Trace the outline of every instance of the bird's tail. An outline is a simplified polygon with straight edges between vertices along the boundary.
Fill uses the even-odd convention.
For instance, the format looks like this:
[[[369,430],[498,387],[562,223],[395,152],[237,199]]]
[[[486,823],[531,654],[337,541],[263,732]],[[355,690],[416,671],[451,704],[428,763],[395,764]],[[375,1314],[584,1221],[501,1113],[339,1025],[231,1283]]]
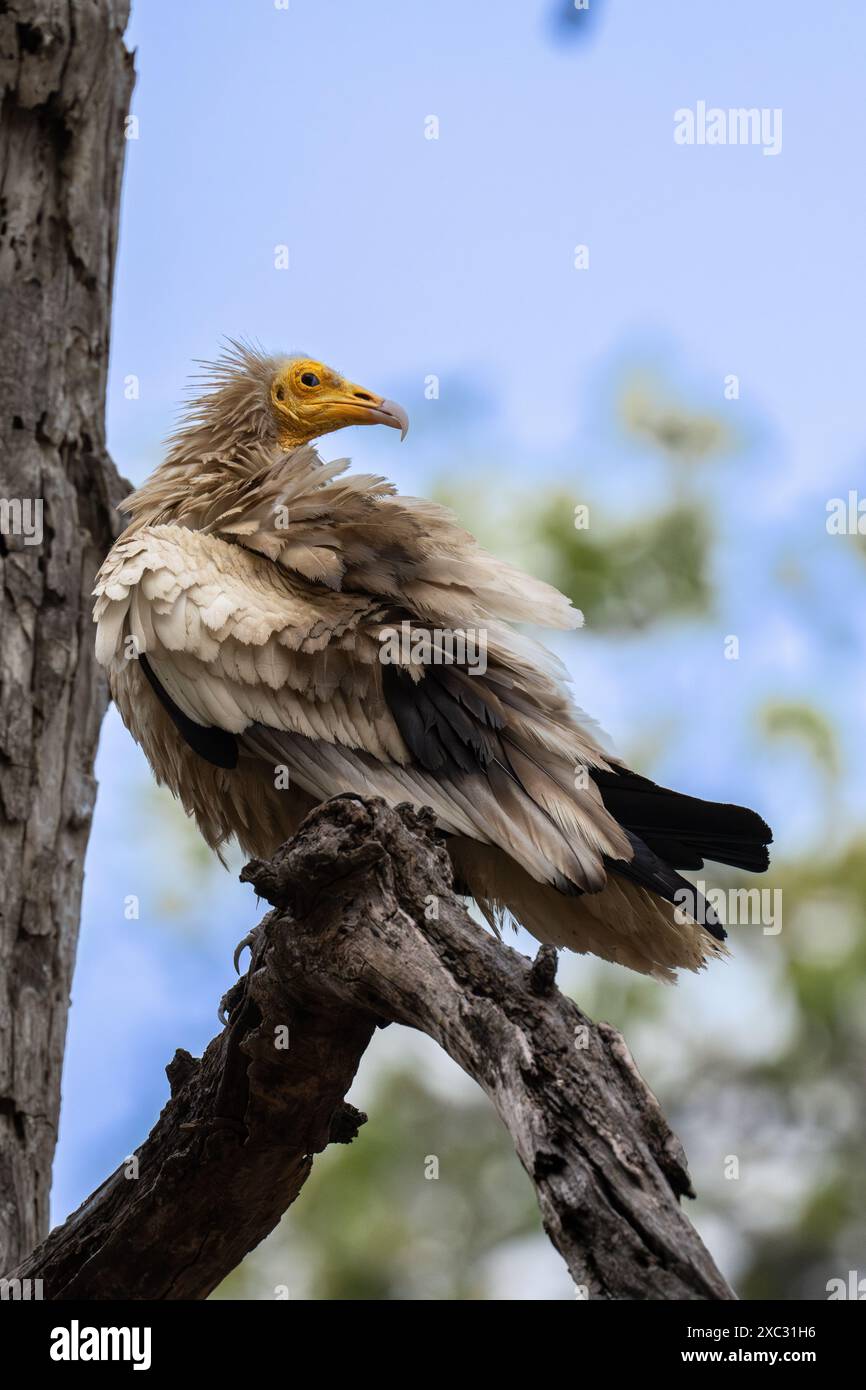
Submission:
[[[696,920],[683,908],[629,878],[612,871],[602,891],[569,896],[537,880],[499,848],[456,836],[448,842],[458,887],[473,897],[491,926],[498,930],[510,918],[531,933],[537,940],[580,953],[588,953],[672,983],[677,969],[700,970],[710,961],[729,954],[710,926]]]
[[[667,789],[623,767],[615,766],[609,770],[595,769],[592,774],[606,808],[622,826],[662,860],[673,868],[700,869],[708,859],[752,872],[764,872],[770,863],[768,847],[772,840],[770,828],[757,813],[742,806],[706,801]]]
[[[699,969],[711,958],[725,955],[725,931],[712,909],[678,869],[702,869],[705,858],[757,873],[767,869],[772,832],[760,816],[747,808],[702,800],[669,790],[619,765],[592,768],[592,777],[607,811],[624,833],[632,853],[628,859],[605,855],[606,881],[600,891],[568,894],[531,876],[520,864],[497,848],[457,838],[451,844],[456,873],[492,924],[508,914],[541,941],[596,955],[661,978],[672,979],[676,968]]]

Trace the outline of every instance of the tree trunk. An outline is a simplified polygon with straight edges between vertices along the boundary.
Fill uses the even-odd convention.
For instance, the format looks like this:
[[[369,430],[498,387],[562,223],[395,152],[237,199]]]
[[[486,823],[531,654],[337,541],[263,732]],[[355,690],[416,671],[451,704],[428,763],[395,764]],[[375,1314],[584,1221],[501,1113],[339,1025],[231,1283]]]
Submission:
[[[534,965],[476,925],[452,891],[450,863],[432,814],[344,795],[316,808],[270,862],[253,862],[241,876],[275,907],[253,936],[249,975],[231,991],[229,1024],[198,1060],[179,1052],[168,1070],[173,1095],[146,1142],[23,1264],[7,1273],[20,1297],[39,1279],[45,1299],[203,1299],[278,1222],[309,1174],[314,1156],[330,1142],[351,1140],[363,1118],[342,1099],[378,1024],[393,1022],[420,1029],[436,1040],[489,1095],[536,1190],[545,1228],[568,1266],[581,1297],[617,1300],[726,1300],[734,1297],[679,1205],[691,1189],[683,1152],[617,1031],[586,1018],[554,985],[556,953],[543,947]]]
[[[90,592],[95,571],[117,532],[114,507],[125,489],[106,453],[104,420],[111,300],[127,110],[135,73],[123,41],[128,0],[8,0],[0,5],[0,467],[0,1036],[0,1269],[18,1261],[46,1234],[69,995],[76,949],[84,860],[95,795],[93,763],[108,691],[94,661]]]

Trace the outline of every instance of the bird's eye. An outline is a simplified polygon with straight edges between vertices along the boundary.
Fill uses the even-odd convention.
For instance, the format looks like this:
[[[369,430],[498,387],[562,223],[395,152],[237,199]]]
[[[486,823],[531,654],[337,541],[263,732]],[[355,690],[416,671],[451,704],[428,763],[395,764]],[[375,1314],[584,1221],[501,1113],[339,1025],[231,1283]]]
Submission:
[[[300,380],[302,384],[308,387],[314,387],[320,385],[320,378],[312,372],[306,372],[301,375]]]

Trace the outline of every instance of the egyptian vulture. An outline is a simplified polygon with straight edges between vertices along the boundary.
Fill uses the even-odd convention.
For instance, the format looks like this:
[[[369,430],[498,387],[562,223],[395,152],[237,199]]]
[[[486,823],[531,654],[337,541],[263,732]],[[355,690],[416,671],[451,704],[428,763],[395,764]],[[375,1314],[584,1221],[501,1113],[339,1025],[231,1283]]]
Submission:
[[[511,624],[577,627],[582,617],[561,593],[488,554],[439,504],[404,496],[381,477],[347,474],[348,460],[322,463],[311,441],[347,425],[380,423],[407,431],[404,410],[308,357],[271,356],[234,343],[208,371],[204,390],[191,403],[160,467],[122,504],[131,521],[104,561],[95,590],[96,651],[122,718],[162,784],[169,786],[215,852],[234,836],[246,853],[265,858],[293,833],[313,805],[340,793],[363,794],[432,808],[449,847],[457,890],[473,898],[489,923],[519,922],[540,941],[602,957],[665,980],[725,953],[722,925],[677,870],[702,868],[705,857],[752,872],[767,868],[770,830],[756,813],[659,788],[602,750],[591,723],[575,706],[558,659]],[[483,639],[483,662],[468,636]]]

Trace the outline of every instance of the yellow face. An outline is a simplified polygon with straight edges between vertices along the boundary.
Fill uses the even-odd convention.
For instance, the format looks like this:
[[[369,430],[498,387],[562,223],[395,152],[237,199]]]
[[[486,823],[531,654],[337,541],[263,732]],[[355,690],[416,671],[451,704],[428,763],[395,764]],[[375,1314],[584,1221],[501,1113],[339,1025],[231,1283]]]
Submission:
[[[408,427],[408,418],[405,411],[395,403],[348,381],[323,363],[309,359],[289,359],[282,364],[271,382],[270,396],[277,423],[279,444],[286,449],[295,448],[325,434],[349,425],[364,424],[384,424],[401,430],[401,437],[405,437]]]

